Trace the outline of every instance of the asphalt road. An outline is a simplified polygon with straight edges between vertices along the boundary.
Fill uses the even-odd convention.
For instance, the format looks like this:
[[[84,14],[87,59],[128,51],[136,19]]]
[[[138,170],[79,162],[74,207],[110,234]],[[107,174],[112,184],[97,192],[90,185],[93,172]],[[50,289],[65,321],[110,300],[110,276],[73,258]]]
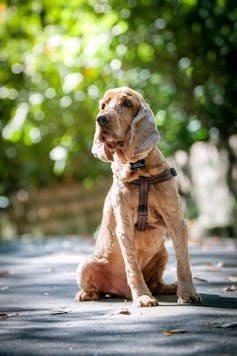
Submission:
[[[78,264],[88,254],[93,251],[93,244],[90,239],[72,238],[53,238],[42,241],[34,241],[28,240],[0,245],[0,355],[115,355],[237,355],[237,249],[233,240],[212,238],[190,244],[191,263],[195,284],[203,300],[202,304],[194,305],[179,305],[175,296],[159,296],[159,307],[134,309],[131,302],[120,298],[114,299],[108,298],[95,302],[75,303],[73,298],[77,291],[75,272]],[[171,282],[176,279],[175,260],[172,245],[168,240],[167,245],[170,252],[170,260],[166,274],[166,280]]]

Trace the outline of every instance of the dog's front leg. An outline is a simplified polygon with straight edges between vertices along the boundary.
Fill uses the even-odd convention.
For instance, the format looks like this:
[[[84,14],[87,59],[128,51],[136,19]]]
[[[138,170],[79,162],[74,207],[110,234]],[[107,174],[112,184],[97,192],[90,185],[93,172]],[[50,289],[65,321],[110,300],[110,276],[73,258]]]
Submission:
[[[167,230],[171,236],[173,243],[175,251],[177,263],[177,271],[178,283],[177,294],[179,303],[196,303],[201,301],[201,298],[198,294],[193,284],[192,275],[190,267],[189,255],[188,250],[188,239],[187,228],[183,218],[182,208],[180,196],[179,196],[174,184],[170,181],[165,183],[159,193],[160,212],[163,218],[167,228]]]
[[[197,293],[193,284],[191,271],[190,266],[188,248],[188,243],[187,228],[185,223],[182,218],[181,214],[177,211],[175,218],[174,216],[168,227],[168,230],[172,238],[175,250],[177,265],[178,287],[177,291],[178,299],[178,303],[196,303],[201,301],[200,297]]]
[[[122,254],[126,270],[127,282],[131,290],[132,297],[134,306],[139,307],[147,307],[154,306],[158,305],[156,298],[152,297],[151,293],[147,286],[145,282],[141,271],[138,264],[134,240],[134,230],[132,218],[132,214],[127,209],[126,205],[121,204],[121,200],[120,203],[114,208],[116,223],[116,234],[118,239]]]

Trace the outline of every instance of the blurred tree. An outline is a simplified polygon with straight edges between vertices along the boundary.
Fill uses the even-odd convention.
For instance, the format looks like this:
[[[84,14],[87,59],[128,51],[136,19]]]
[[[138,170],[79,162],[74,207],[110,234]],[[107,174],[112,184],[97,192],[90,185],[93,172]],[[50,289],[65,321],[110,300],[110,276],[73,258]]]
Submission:
[[[0,82],[0,127],[1,131],[0,152],[0,194],[7,194],[14,190],[31,185],[45,185],[58,179],[75,178],[89,184],[95,175],[107,173],[107,167],[89,154],[92,141],[98,100],[108,88],[124,85],[130,86],[142,93],[153,109],[162,137],[160,147],[166,155],[181,149],[188,150],[193,142],[213,138],[226,147],[231,158],[233,153],[229,144],[229,136],[236,132],[236,101],[237,80],[235,67],[237,60],[237,7],[235,1],[227,0],[130,0],[126,1],[104,0],[72,0],[67,3],[62,0],[34,0],[30,1],[11,0],[0,2]],[[237,194],[232,183],[232,190]]]

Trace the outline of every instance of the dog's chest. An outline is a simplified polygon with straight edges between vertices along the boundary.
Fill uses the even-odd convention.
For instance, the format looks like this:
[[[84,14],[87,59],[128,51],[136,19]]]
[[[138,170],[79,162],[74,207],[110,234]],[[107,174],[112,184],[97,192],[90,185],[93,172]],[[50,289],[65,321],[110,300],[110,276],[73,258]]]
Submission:
[[[160,192],[155,185],[150,185],[148,190],[147,199],[147,223],[150,227],[154,227],[159,226],[165,227],[165,224],[161,214],[160,215],[159,198]],[[137,223],[139,204],[140,204],[139,193],[139,186],[131,185],[129,185],[129,188],[125,193],[127,196],[126,202],[128,209],[133,211],[133,219],[135,225]]]

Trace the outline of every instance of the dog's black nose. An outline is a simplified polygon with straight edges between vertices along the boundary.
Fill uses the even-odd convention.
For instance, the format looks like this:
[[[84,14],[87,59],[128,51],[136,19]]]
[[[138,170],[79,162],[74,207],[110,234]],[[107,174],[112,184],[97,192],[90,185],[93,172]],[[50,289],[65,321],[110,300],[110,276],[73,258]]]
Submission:
[[[110,116],[107,114],[101,114],[97,116],[97,120],[98,124],[102,127],[107,125],[108,124],[110,120]]]

